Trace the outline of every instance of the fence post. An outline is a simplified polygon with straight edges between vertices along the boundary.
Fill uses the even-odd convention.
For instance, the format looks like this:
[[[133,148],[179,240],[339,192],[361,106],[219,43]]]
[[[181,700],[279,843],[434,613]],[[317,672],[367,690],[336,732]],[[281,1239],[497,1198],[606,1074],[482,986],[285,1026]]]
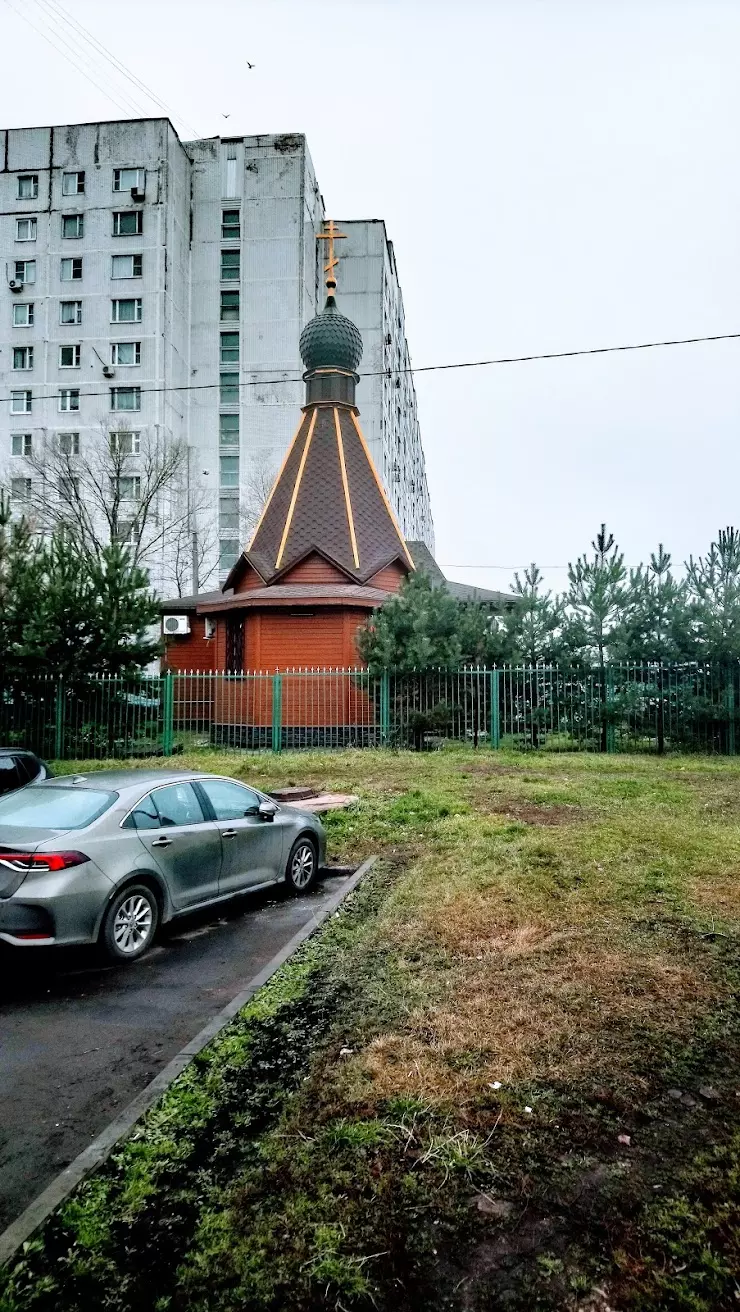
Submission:
[[[173,674],[169,669],[163,676],[163,729],[162,733],[163,755],[169,757],[172,753],[173,743],[174,697]]]
[[[54,756],[56,760],[61,760],[63,755],[64,747],[64,685],[63,678],[60,676],[57,683],[55,702],[55,725]]]
[[[495,749],[500,748],[500,717],[499,694],[500,671],[496,669],[490,672],[490,748]]]
[[[735,689],[734,685],[735,673],[735,669],[733,665],[728,670],[729,675],[727,686],[727,702],[728,720],[727,749],[728,755],[732,756],[736,755],[735,727]]]
[[[380,679],[380,736],[382,745],[387,746],[390,735],[390,679],[389,672],[387,669],[382,672]]]
[[[610,668],[606,672],[605,695],[605,700],[602,712],[606,718],[609,713],[608,709],[611,705],[614,697],[614,689],[613,674]],[[615,749],[615,726],[611,719],[606,719],[605,731],[606,749],[606,753],[614,753]]]
[[[282,677],[281,673],[274,673],[272,680],[272,751],[278,753],[282,748]]]

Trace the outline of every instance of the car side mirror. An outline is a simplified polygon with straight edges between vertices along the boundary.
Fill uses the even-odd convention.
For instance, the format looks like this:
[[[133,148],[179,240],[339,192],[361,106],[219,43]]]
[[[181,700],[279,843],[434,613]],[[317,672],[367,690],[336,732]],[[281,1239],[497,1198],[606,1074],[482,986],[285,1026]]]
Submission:
[[[274,803],[267,801],[262,801],[259,806],[258,812],[261,819],[272,822],[278,809]]]

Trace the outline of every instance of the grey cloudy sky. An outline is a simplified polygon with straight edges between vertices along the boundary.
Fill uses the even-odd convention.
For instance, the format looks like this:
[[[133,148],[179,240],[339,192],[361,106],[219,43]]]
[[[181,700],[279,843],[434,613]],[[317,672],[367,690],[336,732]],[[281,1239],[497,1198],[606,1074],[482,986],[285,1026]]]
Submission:
[[[304,131],[329,212],[337,217],[383,217],[396,246],[413,362],[418,365],[716,333],[740,332],[740,169],[738,165],[740,18],[739,0],[413,0],[208,0],[66,1],[66,8],[170,105],[182,136]],[[719,525],[740,521],[740,341],[619,355],[419,375],[417,384],[440,562],[446,565],[564,564],[587,546],[599,522],[605,518],[634,562],[663,540],[677,560],[705,549]],[[2,124],[16,126],[122,117],[120,109],[67,64],[12,8],[44,26],[41,0],[0,0],[5,58],[0,93]],[[454,576],[502,588],[507,570],[456,570]],[[112,95],[125,87],[101,64],[95,76]],[[564,569],[546,570],[551,585],[562,586]],[[159,108],[135,92],[145,114]]]

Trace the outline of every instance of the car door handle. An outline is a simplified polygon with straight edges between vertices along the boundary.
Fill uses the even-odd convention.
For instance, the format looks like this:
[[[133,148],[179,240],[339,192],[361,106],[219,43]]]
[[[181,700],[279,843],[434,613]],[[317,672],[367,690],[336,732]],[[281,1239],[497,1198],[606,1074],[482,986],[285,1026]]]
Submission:
[[[237,832],[234,828],[221,831],[222,838],[231,838],[237,836]]]
[[[167,837],[160,837],[152,841],[152,847],[166,847],[172,845],[172,840]]]

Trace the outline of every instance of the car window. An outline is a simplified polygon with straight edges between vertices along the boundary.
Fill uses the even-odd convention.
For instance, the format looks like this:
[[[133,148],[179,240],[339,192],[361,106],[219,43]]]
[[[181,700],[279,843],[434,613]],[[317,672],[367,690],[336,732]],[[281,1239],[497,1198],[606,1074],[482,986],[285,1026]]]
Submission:
[[[152,796],[147,796],[137,806],[125,820],[123,827],[142,829],[158,829],[160,825],[160,816]]]
[[[157,789],[152,795],[157,808],[162,826],[191,825],[204,822],[205,818],[198,796],[190,783],[181,783]]]
[[[239,784],[222,780],[199,780],[199,785],[206,794],[218,820],[229,820],[243,818],[258,811],[260,799],[255,792]]]
[[[0,756],[0,795],[19,788],[28,781],[26,778],[20,774],[16,758],[9,756]]]
[[[17,826],[33,828],[68,829],[82,829],[105,812],[117,799],[117,793],[69,786],[55,786],[33,785],[16,793],[0,798],[0,826]]]
[[[20,755],[15,758],[20,778],[23,783],[29,782],[37,777],[39,770],[38,764],[34,757],[25,755]]]

